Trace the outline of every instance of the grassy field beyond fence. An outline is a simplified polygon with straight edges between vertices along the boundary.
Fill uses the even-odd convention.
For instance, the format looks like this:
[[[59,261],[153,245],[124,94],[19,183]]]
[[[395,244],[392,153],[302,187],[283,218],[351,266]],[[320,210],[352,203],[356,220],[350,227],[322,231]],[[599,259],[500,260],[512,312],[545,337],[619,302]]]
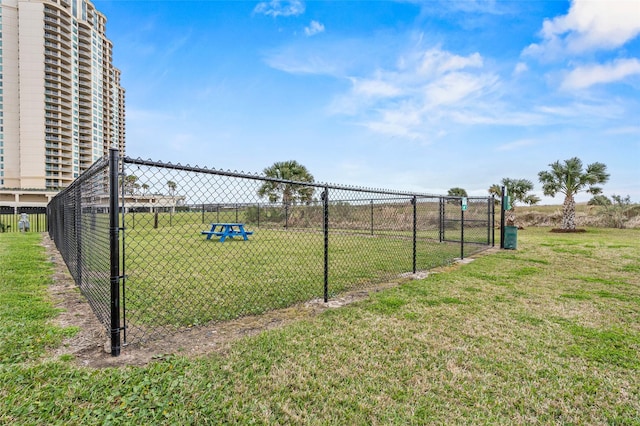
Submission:
[[[518,250],[482,255],[472,263],[446,269],[426,278],[373,294],[369,299],[233,342],[227,351],[191,360],[177,354],[164,356],[147,366],[94,370],[77,366],[71,355],[52,360],[42,354],[74,329],[61,330],[48,324],[55,311],[47,301],[46,290],[52,271],[34,234],[0,234],[0,424],[523,424],[640,424],[640,230],[589,229],[586,234],[551,234],[548,228],[529,228],[518,233]]]
[[[311,230],[255,229],[248,241],[232,240],[222,243],[216,238],[207,241],[199,232],[205,227],[199,224],[176,224],[169,228],[128,230],[126,236],[127,308],[130,319],[138,324],[186,326],[258,313],[322,297],[324,285],[323,277],[323,233]],[[412,242],[410,233],[393,238],[349,233],[345,235],[336,230],[330,234],[329,259],[329,291],[331,296],[384,280],[412,270]],[[460,255],[460,243],[441,243],[419,236],[416,252],[416,264],[419,269],[426,269],[450,263]]]

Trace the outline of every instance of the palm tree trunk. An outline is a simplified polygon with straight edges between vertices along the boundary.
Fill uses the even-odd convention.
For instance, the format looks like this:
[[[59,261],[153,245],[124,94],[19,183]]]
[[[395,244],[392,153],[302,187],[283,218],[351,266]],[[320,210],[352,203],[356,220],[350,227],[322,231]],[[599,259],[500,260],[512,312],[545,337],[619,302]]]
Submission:
[[[515,206],[512,205],[510,210],[506,213],[506,226],[517,226],[516,223],[516,219]]]
[[[575,202],[572,194],[567,194],[564,201],[563,206],[562,229],[569,230],[576,230],[575,217]]]

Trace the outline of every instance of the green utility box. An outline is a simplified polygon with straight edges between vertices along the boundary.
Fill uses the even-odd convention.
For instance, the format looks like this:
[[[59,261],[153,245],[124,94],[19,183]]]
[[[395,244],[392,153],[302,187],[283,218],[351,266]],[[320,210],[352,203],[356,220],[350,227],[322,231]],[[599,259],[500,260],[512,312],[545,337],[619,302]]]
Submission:
[[[506,226],[504,234],[504,248],[513,250],[517,249],[517,234],[518,228],[515,226]]]

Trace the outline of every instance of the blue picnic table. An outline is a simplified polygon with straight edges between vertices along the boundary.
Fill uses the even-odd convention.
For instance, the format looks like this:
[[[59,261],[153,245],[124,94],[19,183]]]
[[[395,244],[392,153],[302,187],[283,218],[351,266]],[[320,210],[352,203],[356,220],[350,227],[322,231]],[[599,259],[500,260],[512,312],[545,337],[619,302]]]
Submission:
[[[200,233],[207,236],[207,240],[211,239],[214,235],[220,237],[220,242],[224,242],[227,237],[231,237],[242,236],[245,241],[248,240],[248,235],[253,234],[253,231],[245,231],[243,223],[212,223],[210,231],[203,231]]]

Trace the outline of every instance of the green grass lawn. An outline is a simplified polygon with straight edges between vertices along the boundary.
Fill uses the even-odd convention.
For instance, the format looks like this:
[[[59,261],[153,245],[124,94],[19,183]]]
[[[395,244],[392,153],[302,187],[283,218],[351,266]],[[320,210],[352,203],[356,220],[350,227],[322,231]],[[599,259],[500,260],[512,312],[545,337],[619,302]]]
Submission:
[[[171,226],[155,228],[142,225],[139,217],[135,227],[128,228],[125,235],[126,247],[126,305],[130,340],[152,332],[153,328],[182,327],[235,318],[244,315],[259,313],[322,297],[324,293],[324,234],[316,230],[272,229],[247,226],[253,233],[246,242],[239,238],[220,243],[216,237],[208,240],[200,232],[208,226],[186,221],[182,215],[176,218]],[[328,291],[331,295],[396,278],[402,273],[411,272],[413,268],[413,249],[412,234],[405,232],[382,236],[363,233],[357,234],[335,230],[329,234],[329,262]],[[422,270],[449,263],[460,254],[460,243],[440,243],[421,232],[416,245],[416,268]],[[467,245],[466,250],[479,250],[487,246]]]
[[[482,256],[473,262],[372,295],[370,299],[233,342],[227,352],[194,359],[169,355],[147,366],[93,370],[79,367],[66,356],[56,361],[41,357],[44,348],[57,345],[60,339],[40,339],[44,327],[57,337],[66,332],[46,324],[55,311],[47,304],[45,291],[51,271],[34,236],[0,234],[1,305],[0,424],[11,424],[479,424],[640,424],[640,230],[591,229],[582,235],[552,234],[546,229],[529,228],[519,233],[518,250]],[[18,336],[18,349],[6,344],[4,336]],[[38,305],[46,314],[31,314]],[[20,251],[19,257],[6,255]]]
[[[36,358],[44,353],[47,346],[59,344],[64,336],[74,333],[74,329],[62,329],[49,325],[47,321],[56,316],[58,312],[51,304],[48,298],[46,288],[51,282],[52,269],[45,259],[44,251],[41,245],[41,234],[31,233],[6,233],[0,235],[0,361],[4,365]]]

